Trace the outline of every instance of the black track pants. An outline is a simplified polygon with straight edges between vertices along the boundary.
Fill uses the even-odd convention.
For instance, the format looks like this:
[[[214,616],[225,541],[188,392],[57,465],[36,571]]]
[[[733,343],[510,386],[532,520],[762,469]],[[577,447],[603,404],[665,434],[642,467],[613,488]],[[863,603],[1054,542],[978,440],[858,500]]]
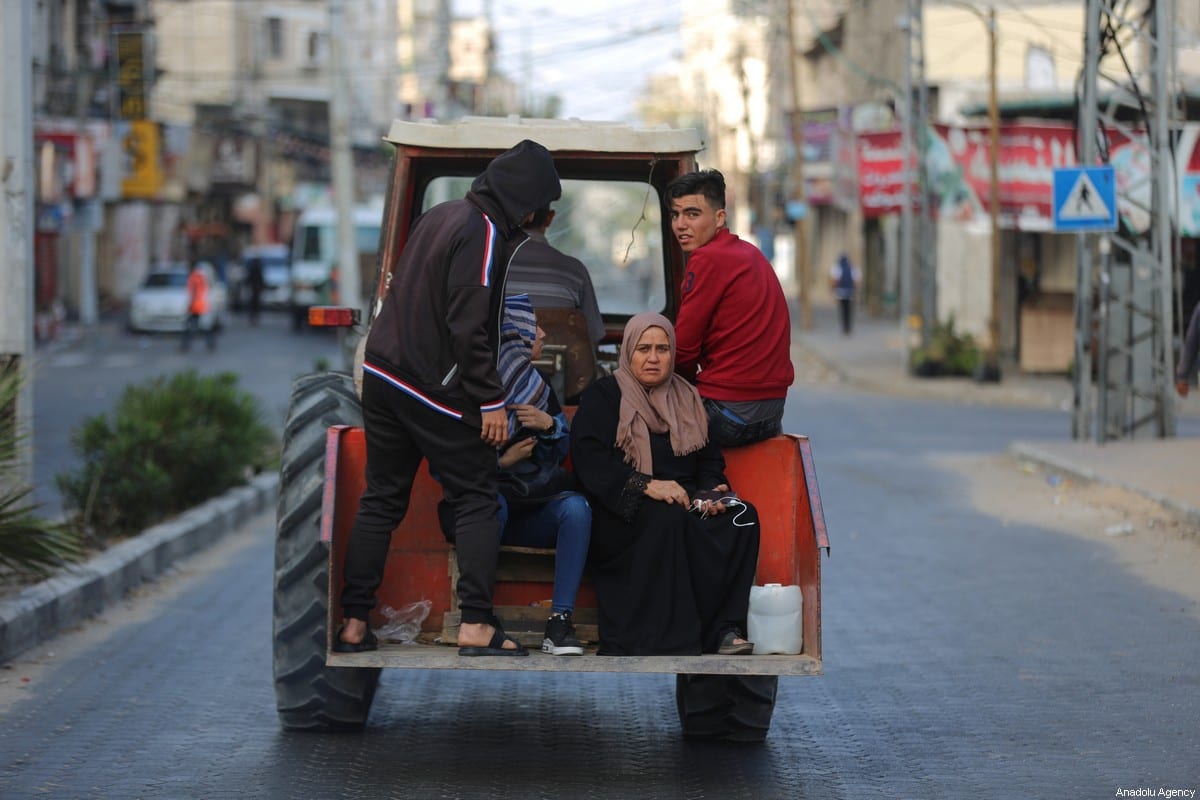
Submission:
[[[463,623],[485,623],[491,621],[493,589],[499,545],[497,457],[494,449],[482,441],[479,429],[437,412],[368,372],[363,381],[363,411],[367,454],[366,485],[351,532],[345,562],[341,604],[346,617],[366,620],[382,578],[393,530],[403,521],[408,509],[413,481],[423,456],[442,483],[444,494],[455,515],[456,545],[460,576],[457,588]]]

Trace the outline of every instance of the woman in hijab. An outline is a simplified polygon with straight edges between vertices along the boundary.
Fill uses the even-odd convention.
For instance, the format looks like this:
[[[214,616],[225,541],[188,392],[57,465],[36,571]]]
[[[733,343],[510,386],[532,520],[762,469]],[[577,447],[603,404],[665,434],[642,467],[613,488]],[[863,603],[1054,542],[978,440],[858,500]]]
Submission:
[[[577,593],[584,571],[591,528],[591,510],[585,497],[569,489],[575,484],[560,466],[567,453],[569,427],[556,397],[531,362],[541,354],[544,332],[537,325],[534,310],[526,293],[506,297],[501,323],[498,371],[505,387],[508,422],[508,441],[499,452],[501,542],[509,545],[556,548],[555,577],[551,609],[541,650],[552,655],[583,655],[583,646],[576,636],[572,618]]]
[[[617,370],[585,390],[572,426],[571,453],[573,468],[593,508],[593,529],[589,561],[599,603],[601,655],[748,654],[754,648],[744,637],[750,590],[756,570],[760,530],[755,508],[736,498],[723,473],[724,460],[718,447],[708,441],[706,412],[695,388],[674,373],[675,337],[673,325],[662,314],[644,313],[631,318],[625,329]]]

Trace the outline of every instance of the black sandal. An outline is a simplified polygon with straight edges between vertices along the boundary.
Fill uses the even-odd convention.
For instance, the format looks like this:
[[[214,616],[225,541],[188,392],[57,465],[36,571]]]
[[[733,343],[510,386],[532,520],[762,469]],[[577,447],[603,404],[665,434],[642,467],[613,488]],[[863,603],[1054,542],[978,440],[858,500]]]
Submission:
[[[735,639],[739,638],[740,634],[737,630],[729,630],[722,639],[717,652],[721,655],[744,655],[753,653],[754,643],[750,642],[735,643]]]
[[[343,623],[338,629],[333,640],[332,648],[333,652],[348,653],[365,652],[378,650],[378,640],[374,633],[368,628],[362,640],[357,643],[346,642],[341,639],[341,635],[345,627]]]
[[[497,620],[491,623],[495,629],[488,646],[464,646],[459,648],[459,655],[468,657],[489,656],[519,657],[529,655],[529,651],[519,642],[506,634],[500,626]],[[516,645],[515,649],[509,649],[502,647],[506,640]]]

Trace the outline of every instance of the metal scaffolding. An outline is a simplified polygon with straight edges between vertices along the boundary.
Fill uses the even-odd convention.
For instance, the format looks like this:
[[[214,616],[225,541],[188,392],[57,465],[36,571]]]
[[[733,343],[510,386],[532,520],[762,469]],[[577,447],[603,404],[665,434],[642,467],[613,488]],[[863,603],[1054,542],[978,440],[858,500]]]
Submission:
[[[1148,166],[1145,181],[1117,182],[1118,230],[1100,235],[1078,234],[1077,255],[1074,438],[1104,442],[1111,439],[1169,437],[1175,434],[1172,350],[1176,248],[1173,167],[1173,145],[1178,119],[1174,74],[1174,0],[1087,0],[1084,65],[1081,75],[1077,129],[1079,164],[1097,165],[1110,163],[1110,137],[1115,133],[1128,140]],[[1092,420],[1092,366],[1095,365],[1096,419]]]

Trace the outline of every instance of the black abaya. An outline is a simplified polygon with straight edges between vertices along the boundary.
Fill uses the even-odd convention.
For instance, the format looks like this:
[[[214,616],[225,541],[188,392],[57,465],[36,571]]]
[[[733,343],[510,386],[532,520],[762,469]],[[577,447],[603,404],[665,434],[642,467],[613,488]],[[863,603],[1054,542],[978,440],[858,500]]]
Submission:
[[[612,655],[658,655],[715,652],[724,634],[732,629],[745,634],[750,590],[756,569],[759,543],[758,514],[748,505],[704,518],[681,507],[652,499],[643,494],[646,479],[675,480],[690,494],[728,482],[723,474],[724,461],[718,447],[710,443],[693,453],[678,457],[672,452],[668,434],[650,434],[654,475],[645,477],[626,462],[615,442],[621,390],[613,377],[594,382],[583,395],[571,429],[571,461],[594,511],[589,566],[599,603],[600,654]]]

